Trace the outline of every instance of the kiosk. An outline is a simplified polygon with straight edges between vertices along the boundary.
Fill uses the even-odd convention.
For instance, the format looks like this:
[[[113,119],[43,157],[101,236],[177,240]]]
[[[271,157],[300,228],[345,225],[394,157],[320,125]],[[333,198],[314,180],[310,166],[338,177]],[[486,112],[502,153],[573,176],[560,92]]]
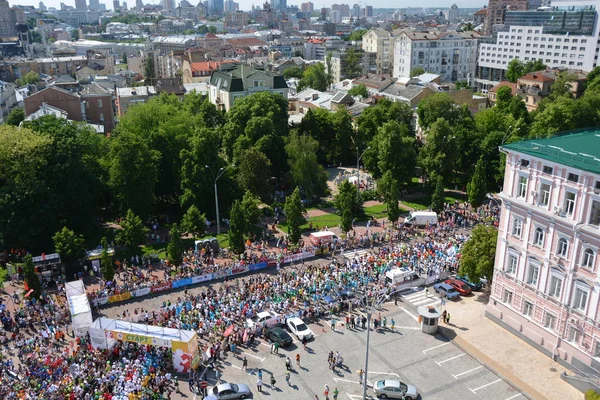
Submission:
[[[440,308],[433,306],[422,306],[418,308],[418,320],[421,324],[421,328],[422,332],[430,334],[434,334],[438,331],[439,320],[441,316],[441,312]]]

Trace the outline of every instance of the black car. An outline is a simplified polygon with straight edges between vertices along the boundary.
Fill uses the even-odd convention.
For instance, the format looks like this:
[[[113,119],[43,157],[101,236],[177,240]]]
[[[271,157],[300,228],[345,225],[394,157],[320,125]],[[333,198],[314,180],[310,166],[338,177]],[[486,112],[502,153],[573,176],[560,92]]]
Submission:
[[[280,347],[284,347],[293,343],[292,337],[285,331],[279,327],[275,327],[267,331],[267,338],[270,342],[274,343],[278,342]]]

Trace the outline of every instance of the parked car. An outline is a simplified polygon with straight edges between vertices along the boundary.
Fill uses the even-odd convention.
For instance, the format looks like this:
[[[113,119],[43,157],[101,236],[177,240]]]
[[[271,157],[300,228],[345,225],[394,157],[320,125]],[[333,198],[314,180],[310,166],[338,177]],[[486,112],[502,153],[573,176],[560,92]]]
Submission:
[[[471,294],[472,292],[470,286],[461,280],[457,279],[448,279],[443,282],[447,284],[448,284],[455,288],[460,294],[462,296],[467,296]]]
[[[281,325],[281,317],[276,313],[272,311],[264,311],[258,313],[251,318],[246,321],[248,328],[252,328],[256,325],[265,326],[268,328],[276,327]]]
[[[280,347],[284,347],[293,343],[292,337],[285,331],[279,327],[274,327],[267,331],[266,335],[268,340],[272,343],[279,342]]]
[[[438,283],[440,284],[435,284],[433,287],[436,293],[445,293],[445,297],[450,300],[459,298],[460,294],[455,288],[448,284],[444,283]]]
[[[393,399],[414,400],[418,398],[418,392],[415,386],[404,383],[398,380],[389,380],[381,380],[374,382],[373,389],[377,397],[381,399],[386,399],[388,398]]]
[[[223,383],[216,386],[209,392],[209,396],[205,396],[205,400],[209,399],[210,400],[215,399],[220,400],[241,399],[245,399],[251,396],[252,394],[248,386],[244,384]]]
[[[314,337],[313,333],[301,319],[297,317],[287,319],[287,326],[291,333],[293,333],[299,340],[303,340],[305,337],[307,340]]]
[[[481,280],[477,283],[475,283],[469,279],[466,275],[457,275],[456,278],[464,282],[474,291],[478,291],[482,290],[483,286],[483,282]]]

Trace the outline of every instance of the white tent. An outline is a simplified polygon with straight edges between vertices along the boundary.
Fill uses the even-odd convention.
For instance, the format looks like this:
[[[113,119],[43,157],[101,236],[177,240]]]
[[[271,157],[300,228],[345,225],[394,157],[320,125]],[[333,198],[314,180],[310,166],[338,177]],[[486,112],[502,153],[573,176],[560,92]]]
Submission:
[[[73,330],[76,336],[84,336],[88,333],[89,329],[93,322],[91,310],[83,282],[79,280],[75,281],[65,283],[65,289],[66,293],[72,320],[72,324]]]

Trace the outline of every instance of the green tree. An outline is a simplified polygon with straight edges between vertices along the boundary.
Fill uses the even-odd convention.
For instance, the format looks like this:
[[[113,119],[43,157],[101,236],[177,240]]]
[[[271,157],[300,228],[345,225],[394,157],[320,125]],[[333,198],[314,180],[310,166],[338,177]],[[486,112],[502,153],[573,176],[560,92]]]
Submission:
[[[349,48],[346,52],[344,57],[345,61],[342,65],[341,76],[347,79],[353,79],[357,78],[362,75],[362,63],[361,54],[353,48]]]
[[[303,76],[303,69],[299,67],[293,67],[286,69],[283,73],[284,78],[287,80],[293,78],[301,79]]]
[[[66,226],[54,234],[53,238],[55,251],[60,255],[62,262],[65,266],[67,276],[71,276],[78,272],[79,261],[85,257],[86,255],[84,240],[83,236],[75,233],[74,231],[70,230]]]
[[[394,178],[391,171],[387,170],[377,182],[377,189],[379,193],[383,198],[387,208],[388,219],[392,222],[396,222],[399,218],[400,214],[398,203],[400,192],[398,182]]]
[[[326,73],[326,79],[327,83],[326,90],[329,90],[333,82],[333,69],[332,56],[332,52],[328,52],[325,59]]]
[[[303,74],[303,76],[298,83],[297,91],[300,92],[308,87],[320,91],[326,91],[328,87],[328,78],[325,66],[323,63],[315,63],[306,68]]]
[[[504,110],[508,108],[510,104],[510,102],[512,98],[513,97],[511,88],[507,86],[501,86],[497,91],[496,102],[496,106],[499,108]]]
[[[356,29],[351,33],[347,40],[350,41],[358,41],[362,40],[362,38],[367,31],[366,29]]]
[[[444,119],[452,126],[459,123],[463,117],[461,109],[447,93],[436,93],[420,102],[417,108],[417,112],[420,124],[423,128],[427,129],[440,118]]]
[[[476,208],[483,204],[487,194],[487,189],[486,170],[483,158],[482,156],[476,164],[475,171],[470,181],[467,185],[467,193],[469,202],[472,206]]]
[[[285,202],[284,209],[286,219],[286,223],[288,228],[288,233],[291,243],[298,243],[301,237],[301,225],[305,223],[304,214],[305,210],[301,200],[300,191],[298,187],[296,187],[292,194],[287,197]]]
[[[20,124],[25,118],[24,110],[21,108],[14,108],[9,114],[6,119],[5,123],[8,125],[15,126],[19,126]]]
[[[306,135],[301,135],[294,131],[290,136],[288,143],[285,147],[289,162],[291,176],[295,184],[301,187],[310,201],[323,196],[327,193],[327,173],[323,167],[318,163],[316,153],[318,149],[319,145],[317,141]]]
[[[192,204],[183,216],[181,222],[181,227],[184,232],[191,233],[195,237],[205,232],[206,226],[206,218],[194,204]]]
[[[340,186],[339,184],[338,193],[334,199],[334,205],[342,217],[342,222],[341,227],[344,232],[349,232],[352,228],[352,221],[362,213],[362,203],[357,186],[346,180]]]
[[[490,286],[493,275],[497,241],[498,235],[498,231],[492,226],[479,224],[473,229],[470,237],[463,247],[461,253],[459,273],[467,276],[472,282],[477,282],[483,277],[488,279]]]
[[[180,266],[183,261],[183,257],[184,249],[183,242],[181,236],[181,232],[178,225],[175,222],[171,227],[169,234],[169,242],[167,246],[167,255],[169,259],[170,263],[177,267]]]
[[[18,88],[19,87],[30,84],[34,84],[40,81],[39,74],[33,71],[30,71],[21,78],[16,79],[15,84]]]
[[[31,297],[39,299],[42,293],[42,286],[38,274],[36,274],[34,265],[31,254],[27,254],[25,258],[24,273],[24,280],[30,290],[33,290]]]
[[[148,85],[153,85],[156,79],[155,67],[154,63],[154,59],[152,56],[146,57],[144,71],[144,77]]]
[[[555,100],[560,97],[565,97],[572,98],[572,84],[577,81],[577,75],[573,73],[569,73],[565,71],[562,71],[552,85],[550,91],[549,100]]]
[[[116,239],[118,243],[128,248],[133,249],[142,244],[145,243],[148,230],[143,224],[141,218],[134,213],[130,208],[127,212],[126,217],[120,222],[121,229],[117,234]]]
[[[390,121],[380,127],[377,134],[371,143],[371,147],[374,151],[377,157],[377,164],[373,165],[367,164],[374,177],[379,178],[387,171],[391,172],[394,179],[400,184],[406,185],[410,183],[416,166],[417,157],[416,150],[416,140],[406,125],[402,125],[395,121]],[[373,158],[368,158],[368,160],[373,160]]]
[[[122,56],[121,63],[127,65],[127,54],[124,52]]]
[[[427,72],[422,67],[418,66],[416,67],[415,67],[410,71],[410,75],[411,79],[413,77],[419,76]]]
[[[109,248],[107,238],[103,237],[101,240],[101,244],[102,250],[100,260],[101,268],[101,272],[103,277],[105,281],[112,281],[114,277],[115,271],[114,273],[114,268],[112,258],[108,252]]]
[[[378,132],[379,128],[387,122],[394,121],[402,125],[406,125],[409,129],[412,135],[414,135],[413,122],[414,111],[408,103],[402,102],[393,102],[387,99],[381,99],[373,106],[366,108],[360,116],[356,119],[357,129],[357,133],[354,145],[364,149]]]
[[[425,175],[432,179],[437,176],[441,176],[445,182],[450,183],[453,175],[457,154],[456,137],[453,133],[453,131],[447,120],[440,118],[431,125],[427,132],[425,143],[419,154],[419,163],[423,169]]]
[[[515,58],[509,62],[507,70],[506,77],[511,83],[516,83],[519,78],[525,74],[525,67],[523,63],[519,59]]]
[[[242,211],[244,222],[244,232],[250,235],[253,233],[254,228],[259,221],[261,213],[259,208],[260,200],[255,196],[248,190],[244,194],[244,195],[241,201],[240,206]]]
[[[442,211],[445,200],[444,183],[444,178],[439,174],[436,178],[436,184],[431,199],[431,210],[438,212]]]
[[[242,190],[250,192],[265,202],[270,200],[272,188],[268,183],[271,177],[271,162],[264,154],[254,147],[244,151],[235,164],[239,167],[236,175],[238,184]]]
[[[240,200],[236,200],[232,205],[230,213],[229,238],[229,243],[231,251],[235,254],[242,254],[245,250],[244,236],[244,232],[246,227],[246,223],[244,214]]]
[[[365,85],[361,84],[352,87],[347,93],[353,96],[359,96],[365,98],[369,97],[369,93]]]
[[[537,60],[533,60],[526,62],[523,66],[523,74],[526,74],[531,72],[540,71],[546,70],[547,66],[543,63],[542,59],[535,59]]]

